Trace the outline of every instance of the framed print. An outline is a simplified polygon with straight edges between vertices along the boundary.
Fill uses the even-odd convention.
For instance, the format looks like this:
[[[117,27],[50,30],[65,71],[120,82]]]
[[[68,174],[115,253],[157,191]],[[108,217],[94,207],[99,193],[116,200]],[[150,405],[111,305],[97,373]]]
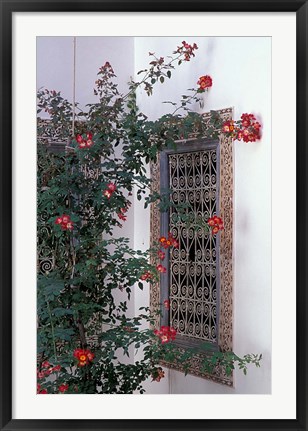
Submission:
[[[19,2],[1,0],[1,343],[1,430],[68,429],[287,429],[306,430],[306,279],[305,270],[306,238],[307,10],[307,1],[175,2]]]

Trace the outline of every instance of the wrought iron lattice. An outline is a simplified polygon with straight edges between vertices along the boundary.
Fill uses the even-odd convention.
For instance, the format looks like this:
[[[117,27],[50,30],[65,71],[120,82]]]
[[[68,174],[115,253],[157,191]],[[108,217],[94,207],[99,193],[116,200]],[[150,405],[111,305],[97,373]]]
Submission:
[[[169,224],[172,235],[179,240],[179,248],[173,250],[170,256],[170,324],[177,329],[178,334],[215,343],[217,342],[218,315],[217,310],[218,285],[217,268],[218,258],[216,237],[204,227],[204,223],[217,212],[218,189],[217,184],[217,153],[215,148],[209,150],[180,153],[169,155],[169,186],[172,191],[171,199],[174,204],[186,205],[185,216],[190,219],[188,223],[178,218],[178,213],[173,207],[170,211],[170,217]]]

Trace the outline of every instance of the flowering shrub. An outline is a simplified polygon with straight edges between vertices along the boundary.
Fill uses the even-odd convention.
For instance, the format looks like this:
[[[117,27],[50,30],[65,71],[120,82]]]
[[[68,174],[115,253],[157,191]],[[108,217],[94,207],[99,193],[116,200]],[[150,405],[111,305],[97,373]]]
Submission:
[[[64,153],[49,153],[43,137],[46,126],[38,121],[38,259],[39,263],[37,303],[38,307],[38,347],[37,390],[38,394],[107,393],[144,393],[142,384],[148,377],[158,383],[165,374],[158,365],[163,360],[174,361],[187,370],[194,355],[201,352],[197,349],[184,352],[176,346],[176,329],[166,325],[153,331],[154,322],[162,310],[152,310],[148,307],[141,308],[137,316],[129,317],[127,312],[132,288],[143,289],[143,282],[154,283],[168,271],[163,262],[167,253],[180,246],[178,239],[171,236],[157,238],[157,244],[153,249],[143,252],[130,248],[128,239],[116,236],[114,230],[129,218],[130,197],[134,192],[138,200],[144,200],[144,206],[155,205],[162,211],[167,211],[172,205],[168,196],[148,192],[150,184],[145,165],[156,160],[160,149],[174,147],[179,137],[187,137],[192,131],[204,134],[200,116],[190,110],[189,106],[199,102],[199,94],[212,86],[212,78],[208,75],[201,76],[190,96],[184,94],[178,103],[172,102],[174,112],[155,121],[149,121],[136,105],[136,91],[139,87],[150,96],[156,86],[171,78],[173,69],[181,64],[185,66],[195,55],[198,46],[184,41],[171,55],[165,58],[149,53],[151,60],[147,68],[138,72],[139,80],[129,82],[127,94],[119,93],[112,66],[107,61],[99,70],[94,91],[98,101],[88,106],[88,112],[79,112],[73,137],[69,136],[72,119],[72,105],[55,90],[38,90],[38,113],[42,110],[50,114],[49,131],[51,135],[61,127],[63,141],[70,140]],[[235,363],[245,372],[248,362],[259,366],[260,355],[246,355],[241,358],[232,353],[212,352],[204,356],[203,370],[210,374],[218,363],[225,368],[227,374],[231,373]],[[260,138],[260,126],[252,115],[245,114],[237,127],[249,141]],[[238,132],[213,115],[212,124],[235,139]],[[126,363],[119,358],[121,354],[128,357],[134,349],[142,349],[143,355],[137,362]],[[214,215],[213,222],[204,220],[204,228],[222,230],[223,221]],[[114,292],[120,292],[124,300],[115,302]],[[170,309],[170,298],[160,305],[166,309]],[[118,145],[121,150],[115,156],[115,149]],[[47,263],[40,257],[47,255]],[[183,216],[179,207],[178,216]]]
[[[237,140],[246,142],[254,142],[261,139],[261,125],[256,119],[254,115],[245,113],[241,115],[241,120],[236,122],[232,121],[228,121],[223,123],[222,128],[223,133],[227,134]]]

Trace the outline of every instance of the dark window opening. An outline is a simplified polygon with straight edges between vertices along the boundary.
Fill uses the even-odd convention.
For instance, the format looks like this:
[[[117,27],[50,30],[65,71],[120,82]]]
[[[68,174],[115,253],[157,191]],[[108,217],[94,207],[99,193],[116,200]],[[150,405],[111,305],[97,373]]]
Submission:
[[[177,211],[173,208],[161,215],[161,236],[168,236],[168,231],[179,241],[179,247],[171,249],[166,258],[167,272],[161,276],[161,303],[166,299],[170,300],[170,310],[162,309],[163,315],[160,324],[173,326],[177,331],[176,343],[187,347],[197,345],[201,342],[211,343],[214,349],[218,349],[219,305],[219,292],[220,288],[219,271],[219,236],[212,235],[204,226],[208,219],[219,212],[219,141],[203,140],[178,145],[176,150],[165,150],[161,155],[160,163],[161,193],[169,190],[171,202],[182,207],[182,213],[183,217],[179,218]]]

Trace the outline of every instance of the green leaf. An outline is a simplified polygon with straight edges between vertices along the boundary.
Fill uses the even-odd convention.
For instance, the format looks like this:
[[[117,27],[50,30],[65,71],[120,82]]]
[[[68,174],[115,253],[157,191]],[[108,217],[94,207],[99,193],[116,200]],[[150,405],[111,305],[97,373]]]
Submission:
[[[73,310],[64,308],[56,308],[52,310],[51,310],[53,315],[54,314],[57,317],[59,317],[67,315],[72,315],[74,314]]]

